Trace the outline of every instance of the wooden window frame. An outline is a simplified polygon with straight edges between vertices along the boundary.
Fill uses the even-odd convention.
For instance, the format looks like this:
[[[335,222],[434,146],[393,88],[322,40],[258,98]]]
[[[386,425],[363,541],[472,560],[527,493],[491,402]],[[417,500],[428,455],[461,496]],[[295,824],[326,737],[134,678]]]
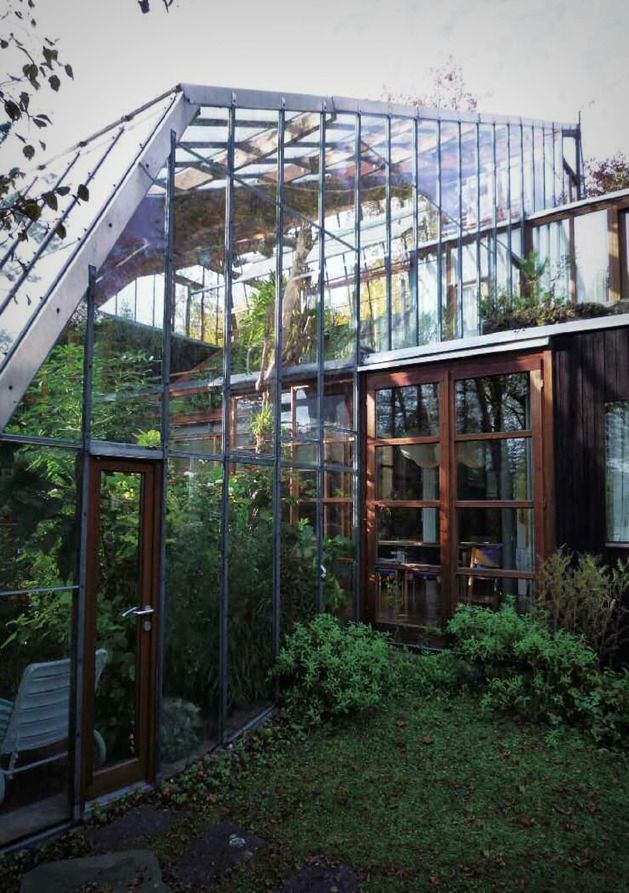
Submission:
[[[443,626],[452,615],[457,602],[458,578],[475,576],[539,580],[543,559],[554,546],[552,417],[552,356],[550,351],[428,364],[368,375],[365,390],[366,408],[363,432],[363,458],[366,475],[363,484],[365,511],[362,533],[365,561],[362,572],[363,611],[368,622],[387,627],[389,623],[378,623],[376,611],[376,511],[379,504],[390,504],[400,507],[439,507],[440,581],[440,618]],[[486,508],[525,507],[533,510],[534,550],[534,569],[529,572],[497,568],[490,572],[459,567],[458,554],[457,509],[476,506]],[[533,480],[530,500],[458,500],[457,495],[456,443],[465,441],[509,439],[530,437]],[[461,379],[513,374],[528,371],[530,384],[530,429],[512,432],[455,434],[455,382]],[[401,445],[408,443],[440,443],[439,500],[378,500],[376,492],[376,468],[375,447],[381,445]],[[378,390],[435,382],[440,384],[440,416],[439,435],[435,437],[382,438],[376,436],[375,395]]]

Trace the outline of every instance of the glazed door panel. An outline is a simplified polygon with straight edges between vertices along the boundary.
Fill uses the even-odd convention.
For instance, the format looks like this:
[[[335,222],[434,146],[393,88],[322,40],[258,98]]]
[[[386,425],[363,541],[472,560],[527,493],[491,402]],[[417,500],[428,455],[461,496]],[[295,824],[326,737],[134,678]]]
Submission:
[[[90,516],[88,529],[86,607],[86,643],[84,677],[83,776],[84,797],[92,797],[150,777],[152,769],[153,709],[155,691],[155,649],[157,622],[156,573],[158,554],[158,491],[159,469],[155,463],[131,460],[116,460],[93,458],[90,477]]]

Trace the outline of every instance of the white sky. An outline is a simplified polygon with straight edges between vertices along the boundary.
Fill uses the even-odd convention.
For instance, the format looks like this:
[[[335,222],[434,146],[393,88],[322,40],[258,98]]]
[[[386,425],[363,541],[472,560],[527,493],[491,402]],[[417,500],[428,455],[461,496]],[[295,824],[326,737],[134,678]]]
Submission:
[[[448,0],[178,0],[167,14],[160,0],[151,0],[151,14],[142,15],[135,0],[37,0],[36,10],[40,34],[59,38],[60,54],[75,67],[75,83],[65,82],[58,96],[47,90],[41,97],[56,125],[44,136],[56,151],[87,135],[180,81],[282,91],[378,98],[384,84],[393,91],[426,92],[429,87],[428,68],[442,65],[450,53],[463,68],[467,88],[479,97],[479,110],[572,122],[582,110],[585,155],[605,156],[622,150],[629,154],[629,60],[629,0]]]

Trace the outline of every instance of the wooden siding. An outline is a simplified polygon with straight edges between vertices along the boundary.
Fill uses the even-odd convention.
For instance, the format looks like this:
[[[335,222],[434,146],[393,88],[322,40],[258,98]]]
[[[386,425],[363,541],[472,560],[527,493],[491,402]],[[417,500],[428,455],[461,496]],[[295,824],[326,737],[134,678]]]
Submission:
[[[629,557],[628,549],[606,549],[605,478],[605,403],[617,400],[629,400],[629,327],[561,336],[553,340],[554,357],[553,384],[554,402],[556,542],[577,550],[601,554],[608,558]]]

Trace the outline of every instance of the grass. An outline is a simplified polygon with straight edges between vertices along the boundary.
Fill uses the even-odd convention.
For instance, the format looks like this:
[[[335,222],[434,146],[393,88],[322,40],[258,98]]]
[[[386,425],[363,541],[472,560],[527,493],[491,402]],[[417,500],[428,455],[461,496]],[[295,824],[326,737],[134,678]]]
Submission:
[[[180,810],[178,821],[153,846],[166,868],[165,879],[177,889],[168,868],[209,824],[226,817],[267,841],[267,846],[212,888],[223,893],[250,893],[276,889],[304,861],[317,857],[350,864],[362,879],[366,890],[387,893],[446,890],[450,893],[514,891],[629,892],[629,775],[626,757],[597,749],[575,732],[567,732],[550,743],[540,728],[518,724],[481,712],[474,697],[421,700],[402,698],[368,719],[316,730],[295,742],[273,726],[257,732],[226,761],[202,761],[157,795],[163,803]],[[16,890],[16,868],[7,868],[0,889]],[[64,857],[64,839],[49,846],[41,858]],[[82,850],[73,836],[74,853]]]

